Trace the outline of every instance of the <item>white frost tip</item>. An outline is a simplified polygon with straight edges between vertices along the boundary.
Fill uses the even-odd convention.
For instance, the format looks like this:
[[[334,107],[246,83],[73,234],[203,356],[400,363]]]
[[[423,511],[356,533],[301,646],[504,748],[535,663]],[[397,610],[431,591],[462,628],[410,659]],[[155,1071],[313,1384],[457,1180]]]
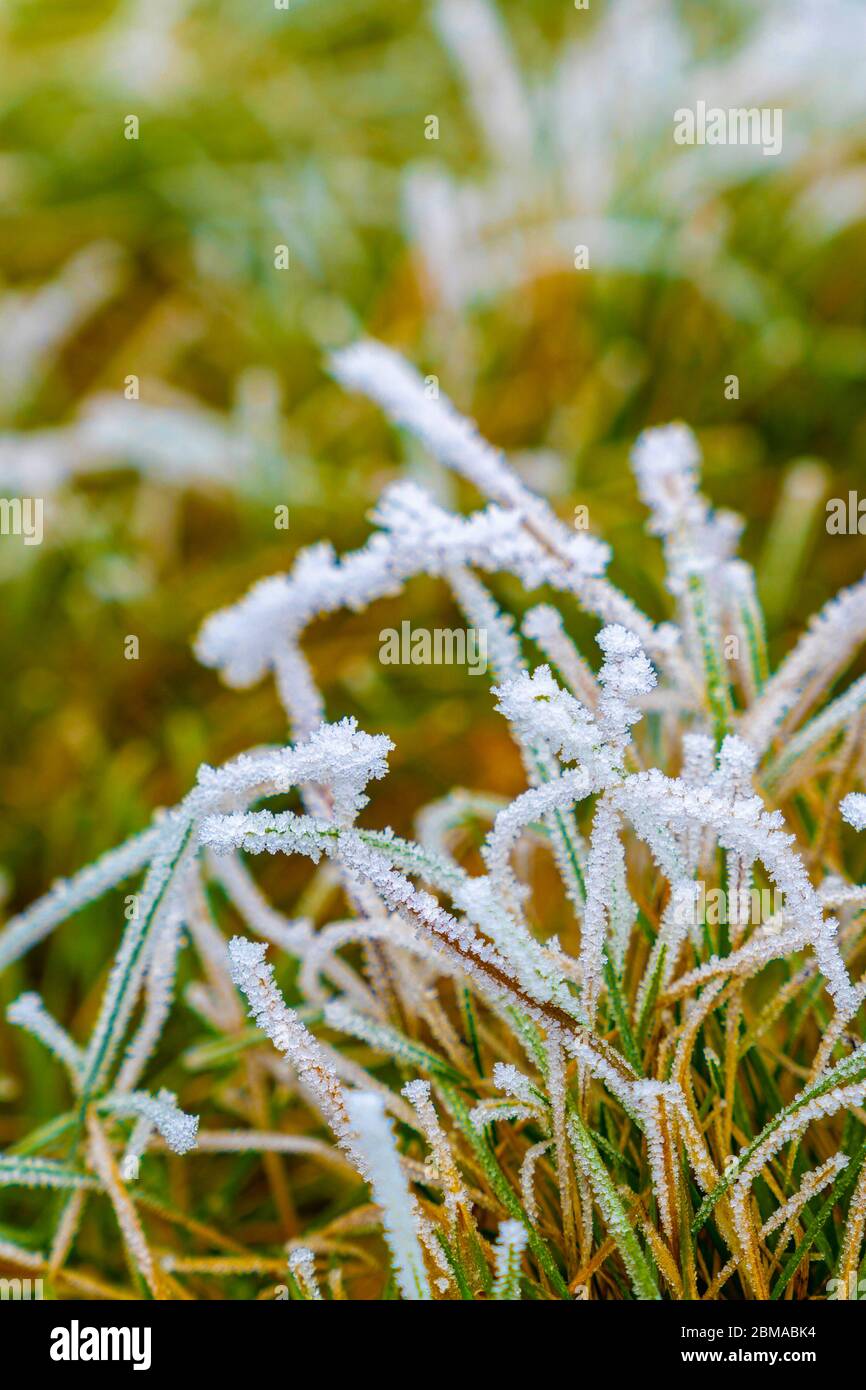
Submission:
[[[311,1301],[323,1301],[316,1277],[313,1251],[306,1247],[297,1247],[290,1252],[288,1260],[289,1269],[295,1278],[303,1294]]]
[[[850,793],[842,801],[839,808],[843,819],[858,831],[866,829],[866,794],[858,793]]]
[[[697,498],[697,483],[700,454],[697,442],[691,430],[683,424],[676,423],[642,432],[632,452],[632,463],[642,499],[652,514],[651,529],[658,534],[668,535],[689,522],[699,520],[704,511]]]

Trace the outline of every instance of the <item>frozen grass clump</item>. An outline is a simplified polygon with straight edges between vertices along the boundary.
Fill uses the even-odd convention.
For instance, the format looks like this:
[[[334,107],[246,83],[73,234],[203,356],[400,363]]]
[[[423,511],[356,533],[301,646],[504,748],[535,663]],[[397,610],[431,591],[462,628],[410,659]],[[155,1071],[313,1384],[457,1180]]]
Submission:
[[[204,624],[196,653],[236,688],[273,676],[292,731],[287,747],[258,747],[217,769],[203,765],[192,791],[144,832],[54,890],[0,932],[0,962],[7,967],[94,898],[141,874],[88,1040],[79,1044],[32,991],[13,1001],[7,1017],[49,1050],[65,1074],[70,1106],[0,1157],[2,1185],[50,1188],[51,1238],[42,1246],[5,1224],[2,1259],[41,1269],[64,1290],[118,1296],[117,1272],[94,1272],[82,1233],[94,1206],[111,1204],[135,1290],[158,1298],[242,1296],[284,1276],[298,1299],[398,1296],[413,1299],[821,1297],[857,1284],[866,1218],[866,1046],[860,1041],[866,887],[847,876],[843,839],[866,827],[862,742],[866,705],[862,682],[829,696],[866,636],[866,581],[829,602],[772,674],[752,571],[735,553],[740,523],[701,496],[697,441],[682,424],[645,432],[633,452],[638,486],[666,560],[672,619],[657,625],[607,579],[608,547],[568,527],[454,408],[387,347],[364,341],[332,359],[336,379],[370,397],[485,499],[469,516],[446,512],[414,482],[394,482],[381,497],[368,543],[346,556],[321,543]],[[396,596],[415,574],[439,577],[488,646],[495,704],[520,748],[528,785],[511,802],[463,788],[420,814],[417,842],[368,823],[370,787],[387,775],[392,739],[349,718],[330,723],[302,646],[313,619]],[[201,1018],[209,1040],[184,1059],[192,1080],[181,1098],[159,1085],[152,1062],[179,1003]],[[265,896],[250,861],[262,854],[303,858],[316,866],[300,917]],[[531,865],[551,855],[573,930],[563,939],[544,931]],[[478,576],[505,573],[547,596],[516,624]],[[254,1166],[235,1170],[222,1205],[197,1201],[201,1168],[241,1154]],[[598,620],[600,660],[577,649],[567,629],[575,603]],[[468,821],[487,825],[479,860],[467,868],[454,836]]]

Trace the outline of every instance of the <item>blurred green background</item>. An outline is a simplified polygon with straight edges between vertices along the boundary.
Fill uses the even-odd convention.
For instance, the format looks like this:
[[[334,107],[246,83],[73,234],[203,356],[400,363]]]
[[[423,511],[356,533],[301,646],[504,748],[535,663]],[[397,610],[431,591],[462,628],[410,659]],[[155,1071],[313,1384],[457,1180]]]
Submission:
[[[569,517],[579,503],[614,551],[611,576],[657,617],[667,611],[657,548],[646,536],[626,458],[635,435],[648,424],[684,417],[701,436],[708,495],[746,515],[745,554],[757,563],[777,656],[812,610],[864,568],[864,539],[825,534],[824,499],[866,486],[866,108],[861,87],[866,7],[851,0],[759,4],[596,0],[584,11],[564,1],[291,0],[286,10],[267,0],[7,0],[0,8],[0,493],[45,496],[45,543],[0,537],[0,639],[3,685],[1,862],[7,912],[16,910],[183,795],[200,764],[286,734],[271,685],[233,693],[195,663],[190,644],[203,617],[321,536],[346,549],[367,536],[366,514],[387,479],[407,468],[442,495],[466,502],[420,453],[327,377],[327,350],[369,332],[406,351]],[[418,806],[457,784],[516,792],[522,775],[483,683],[449,667],[390,669],[377,663],[378,633],[408,611],[396,602],[315,626],[308,647],[333,717],[349,712],[398,743],[374,813],[406,831]],[[3,1002],[31,983],[76,1035],[83,1034],[123,921],[112,899],[62,929],[2,981]],[[680,148],[672,140],[673,111],[698,99],[784,110],[784,150]],[[54,1105],[48,1068],[28,1067],[25,1105],[9,1029],[0,1033],[0,1144]],[[415,624],[457,621],[440,586],[418,579],[408,595]],[[296,881],[288,867],[266,869],[289,911]],[[289,507],[289,531],[274,529],[274,507]],[[139,637],[139,660],[124,659],[126,636]],[[575,246],[589,247],[589,269],[574,268]]]

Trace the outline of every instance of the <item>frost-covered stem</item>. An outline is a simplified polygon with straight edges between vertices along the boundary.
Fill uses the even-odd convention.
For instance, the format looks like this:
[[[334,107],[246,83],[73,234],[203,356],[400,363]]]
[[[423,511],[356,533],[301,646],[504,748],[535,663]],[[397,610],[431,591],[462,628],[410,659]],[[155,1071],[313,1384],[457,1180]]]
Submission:
[[[565,631],[560,613],[550,605],[542,604],[530,609],[525,615],[522,626],[523,633],[536,642],[549,662],[556,667],[564,678],[573,695],[592,712],[596,709],[600,696],[600,691],[595,675]]]
[[[519,642],[515,636],[513,618],[502,612],[490,593],[471,571],[464,566],[457,566],[447,571],[447,578],[455,598],[469,622],[477,631],[485,634],[487,655],[497,681],[512,679],[519,675],[524,668]]]
[[[739,644],[738,666],[745,695],[749,704],[753,704],[762,691],[769,673],[766,637],[763,614],[757,595],[752,568],[743,561],[733,560],[726,567],[725,572],[733,625]]]
[[[263,894],[238,854],[220,855],[207,852],[206,859],[208,875],[221,885],[240,914],[253,932],[292,955],[302,957],[313,938],[313,925],[308,919],[290,919],[275,909]]]
[[[781,832],[781,814],[766,812],[759,798],[740,798],[709,790],[699,794],[677,779],[666,778],[653,770],[627,778],[616,797],[640,835],[647,839],[669,877],[681,876],[675,862],[664,864],[665,842],[655,838],[666,823],[691,821],[711,828],[723,849],[738,851],[763,864],[770,877],[785,895],[786,915],[797,920],[798,929],[811,942],[836,1007],[846,1009],[855,994],[835,937],[837,922],[824,919],[823,907],[799,856],[790,847],[790,838]],[[747,959],[760,952],[769,938],[776,937],[776,954],[781,933],[756,934],[744,949]],[[787,941],[784,950],[791,949]]]
[[[431,400],[418,373],[390,349],[374,341],[365,341],[332,356],[332,373],[347,387],[362,392],[382,406],[392,420],[413,432],[445,465],[462,474],[484,494],[503,507],[514,510],[527,534],[562,564],[567,583],[585,608],[606,622],[621,624],[637,634],[644,648],[663,665],[680,669],[674,653],[646,616],[597,572],[606,555],[593,538],[575,537],[542,499],[533,494],[507,466],[502,453],[485,442],[472,424],[459,414],[445,396]]]
[[[144,1014],[117,1075],[114,1089],[120,1092],[132,1090],[137,1083],[160,1037],[172,1005],[178,954],[181,944],[184,915],[179,905],[167,913],[166,920],[157,933],[147,971]]]
[[[486,0],[436,0],[433,10],[433,20],[453,58],[457,63],[490,157],[512,171],[530,172],[534,142],[533,113],[507,33],[497,8]]]
[[[662,994],[675,973],[680,953],[689,933],[696,921],[698,885],[690,878],[681,878],[672,883],[670,897],[662,913],[660,925],[638,988],[635,1003],[635,1020],[639,1020],[644,1010],[653,981],[657,981],[658,991]]]
[[[738,1239],[742,1247],[747,1271],[760,1297],[765,1297],[764,1281],[759,1268],[754,1242],[754,1227],[750,1211],[751,1188],[756,1178],[784,1144],[790,1140],[797,1140],[815,1119],[832,1116],[840,1110],[862,1104],[866,1091],[866,1083],[861,1081],[853,1085],[835,1087],[804,1103],[790,1113],[758,1144],[739,1174],[731,1195],[731,1207]]]
[[[582,997],[587,1019],[593,1023],[603,982],[603,957],[612,886],[618,857],[616,844],[619,834],[619,817],[609,797],[605,795],[599,798],[595,808],[586,876],[586,901],[582,925],[579,961],[581,970]]]
[[[47,1010],[39,994],[30,992],[21,995],[7,1008],[6,1017],[9,1022],[24,1029],[35,1037],[62,1062],[76,1091],[80,1090],[83,1055],[81,1050]]]
[[[351,1092],[345,1098],[352,1129],[352,1139],[362,1156],[374,1199],[382,1213],[385,1237],[391,1253],[394,1274],[402,1295],[407,1301],[430,1300],[431,1294],[420,1243],[418,1203],[409,1190],[401,1168],[390,1121],[380,1097],[373,1092]]]
[[[267,812],[250,815],[212,818],[201,827],[204,840],[218,850],[241,847],[253,850],[289,848],[317,857],[322,851],[340,859],[373,885],[389,907],[411,925],[420,929],[454,966],[460,966],[483,996],[500,1008],[510,1004],[545,1022],[559,1023],[567,1032],[574,1028],[579,1006],[561,989],[556,989],[545,950],[535,943],[542,970],[526,973],[522,967],[531,964],[526,957],[511,963],[470,924],[449,914],[430,894],[413,888],[407,877],[392,870],[387,854],[370,847],[359,832],[325,827],[285,813],[271,818]],[[466,904],[467,912],[481,911],[489,897],[485,878],[470,880],[483,890],[478,903]]]
[[[339,986],[345,997],[351,999],[367,1013],[384,1022],[384,1015],[378,1001],[359,976],[345,965],[335,953],[347,944],[380,938],[411,953],[436,968],[437,973],[454,974],[456,968],[437,951],[435,947],[416,934],[401,920],[391,917],[375,922],[367,922],[356,919],[331,924],[318,932],[302,959],[299,981],[303,993],[309,1000],[323,1005],[329,998],[329,991],[322,987],[319,976],[326,976]]]
[[[538,1161],[550,1147],[553,1141],[549,1139],[543,1139],[530,1147],[525,1154],[521,1165],[519,1177],[522,1200],[528,1217],[534,1226],[538,1224],[538,1208],[535,1190],[535,1172]]]
[[[578,1164],[586,1169],[592,1186],[592,1190],[609,1232],[617,1244],[638,1297],[642,1299],[658,1299],[660,1295],[651,1274],[647,1269],[628,1216],[594,1150],[587,1130],[576,1114],[569,1115],[568,1128]]]
[[[677,1238],[676,1159],[668,1111],[672,1099],[675,1107],[680,1105],[680,1092],[668,1083],[646,1080],[634,1083],[632,1093],[644,1126],[650,1171],[663,1229],[676,1254]]]
[[[846,1009],[837,1009],[823,1033],[810,1073],[809,1082],[816,1081],[830,1064],[833,1052],[856,1016],[866,997],[866,973],[855,986],[854,996]]]
[[[471,1207],[462,1178],[457,1167],[449,1141],[441,1125],[431,1098],[431,1083],[421,1080],[416,1080],[405,1085],[401,1092],[410,1101],[417,1114],[420,1127],[432,1154],[438,1179],[441,1183],[449,1228],[453,1234],[457,1224],[458,1214],[462,1212],[467,1221],[474,1225],[471,1215]]]
[[[0,1239],[0,1258],[4,1261],[23,1268],[42,1269],[46,1262],[46,1257],[42,1252],[28,1249],[8,1240]]]
[[[797,706],[804,713],[804,692],[808,692],[808,699],[811,703],[852,658],[866,636],[866,577],[832,599],[809,624],[809,628],[767,684],[761,696],[743,718],[740,731],[760,754],[765,751],[791,711]]]
[[[760,1240],[764,1240],[780,1226],[784,1228],[775,1246],[774,1256],[777,1261],[789,1242],[794,1227],[805,1205],[835,1179],[849,1161],[846,1155],[837,1154],[815,1169],[805,1174],[797,1192],[776,1210],[760,1229]],[[716,1298],[724,1284],[733,1274],[741,1262],[742,1256],[738,1252],[728,1261],[714,1278],[705,1297]]]
[[[541,819],[551,819],[556,809],[568,809],[588,795],[592,788],[591,778],[583,768],[566,770],[558,777],[520,795],[497,815],[492,829],[483,848],[484,859],[491,877],[500,895],[512,911],[519,911],[523,894],[510,866],[511,852],[525,830],[532,823]]]
[[[140,1168],[140,1162],[157,1131],[155,1122],[151,1114],[142,1112],[136,1120],[126,1145],[120,1164],[120,1172],[125,1181],[137,1176]],[[157,1093],[160,1099],[164,1098],[174,1099],[169,1092],[161,1092]]]
[[[109,851],[69,880],[62,881],[25,911],[9,921],[0,932],[0,971],[52,932],[56,926],[116,885],[141,870],[150,860],[163,833],[161,826],[154,826],[119,846]]]
[[[457,599],[475,629],[486,631],[489,654],[496,678],[502,689],[519,680],[525,670],[519,643],[514,635],[512,620],[501,613],[488,592],[470,571],[463,568],[448,573]],[[583,870],[585,847],[570,806],[566,803],[549,807],[543,817],[548,826],[554,855],[567,896],[579,919],[583,903]],[[512,730],[519,744],[529,780],[534,788],[555,781],[561,772],[554,748],[547,747],[522,720],[512,721]],[[510,718],[509,709],[502,703],[497,707]]]
[[[294,1012],[287,1007],[273,979],[273,968],[266,962],[266,946],[236,936],[228,945],[232,979],[247,999],[252,1017],[277,1049],[286,1055],[312,1094],[341,1145],[364,1174],[364,1166],[352,1139],[343,1090],[333,1070],[323,1057],[319,1045]]]
[[[563,1237],[568,1275],[572,1277],[576,1268],[576,1237],[570,1151],[566,1130],[566,1065],[561,1036],[558,1029],[549,1028],[547,1043],[547,1089],[550,1103],[563,1228]],[[581,1257],[586,1259],[588,1252],[581,1250]]]
[[[85,1191],[71,1192],[66,1200],[54,1233],[48,1259],[49,1274],[54,1279],[65,1263],[74,1242],[85,1206],[87,1195]]]
[[[706,694],[710,709],[717,745],[721,744],[729,729],[732,715],[730,691],[721,656],[721,638],[710,607],[705,577],[702,572],[693,571],[688,577],[687,583],[702,659]]]
[[[494,1253],[495,1273],[493,1292],[493,1300],[520,1300],[520,1278],[522,1258],[528,1241],[528,1234],[522,1222],[515,1220],[506,1220],[500,1226]]]
[[[304,1135],[264,1132],[255,1129],[245,1130],[209,1130],[201,1132],[197,1139],[197,1149],[202,1152],[223,1153],[238,1153],[267,1152],[305,1155],[318,1158],[323,1162],[344,1172],[355,1171],[345,1154],[327,1142]]]
[[[277,691],[286,712],[293,741],[302,743],[314,733],[325,717],[322,697],[314,681],[308,662],[294,639],[289,639],[274,650],[274,674]],[[321,790],[311,788],[307,794],[314,799],[318,796],[320,803],[316,813],[321,814],[323,805],[328,800]],[[310,811],[314,812],[314,805],[311,800]]]
[[[693,1120],[697,1119],[690,1065],[693,1048],[699,1031],[710,1014],[717,1008],[724,981],[712,981],[704,990],[699,1000],[692,1001],[681,1028],[670,1072],[671,1081],[680,1088]]]
[[[92,1164],[104,1188],[111,1200],[124,1242],[133,1267],[142,1275],[154,1298],[159,1299],[163,1297],[162,1283],[134,1207],[124,1188],[105,1135],[94,1113],[91,1109],[87,1116],[87,1128],[89,1139],[89,1153]]]
[[[817,716],[785,742],[778,755],[762,774],[764,783],[776,796],[791,788],[810,766],[810,755],[814,756],[840,728],[849,727],[866,708],[866,675],[857,680],[841,695],[834,700]]]
[[[858,1274],[860,1266],[860,1258],[866,1224],[866,1162],[861,1167],[856,1186],[851,1198],[839,1255],[837,1270],[840,1292],[837,1296],[846,1299],[852,1285],[856,1288]]]
[[[737,984],[730,990],[725,1017],[725,1102],[722,1127],[722,1152],[730,1152],[732,1131],[737,1070],[739,1062],[739,1041],[742,994],[741,987]],[[748,922],[748,911],[742,911],[750,899],[750,887],[752,880],[752,866],[748,857],[736,852],[729,852],[726,857],[727,868],[728,918],[731,949],[736,950],[741,945]]]
[[[151,862],[135,915],[128,923],[105,990],[98,1019],[85,1055],[82,1068],[82,1109],[104,1080],[121,1043],[134,1007],[147,961],[146,951],[152,930],[165,913],[179,873],[194,851],[192,815],[187,808],[170,812],[163,839]]]
[[[804,1175],[798,1192],[778,1209],[760,1230],[762,1239],[782,1225],[783,1229],[776,1244],[774,1254],[777,1259],[790,1240],[803,1207],[826,1186],[833,1182],[840,1173],[847,1167],[850,1160],[848,1156],[840,1152],[834,1155],[823,1164]]]
[[[323,1301],[316,1276],[314,1256],[313,1251],[305,1247],[297,1247],[290,1252],[288,1262],[289,1268],[296,1281],[301,1292],[307,1301]]]

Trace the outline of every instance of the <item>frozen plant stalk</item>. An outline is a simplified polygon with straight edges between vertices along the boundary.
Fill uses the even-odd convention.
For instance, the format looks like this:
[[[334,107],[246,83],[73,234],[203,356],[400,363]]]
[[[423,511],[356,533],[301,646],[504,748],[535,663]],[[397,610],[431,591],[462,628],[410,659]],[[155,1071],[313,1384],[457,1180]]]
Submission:
[[[386,1116],[383,1102],[377,1094],[365,1092],[353,1092],[347,1096],[347,1107],[353,1128],[353,1136],[369,1172],[373,1196],[382,1211],[385,1235],[391,1252],[394,1274],[403,1297],[410,1301],[429,1300],[431,1295],[419,1237],[419,1222],[416,1202],[409,1190],[402,1172],[390,1122]]]

